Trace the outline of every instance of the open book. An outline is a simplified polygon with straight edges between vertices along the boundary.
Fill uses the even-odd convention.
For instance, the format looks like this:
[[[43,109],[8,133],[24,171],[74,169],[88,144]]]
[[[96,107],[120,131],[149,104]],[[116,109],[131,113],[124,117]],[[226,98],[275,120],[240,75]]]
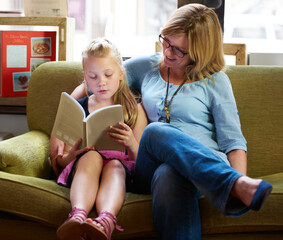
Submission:
[[[101,108],[92,112],[86,118],[85,112],[82,106],[71,96],[64,91],[61,95],[60,101],[56,117],[51,135],[61,140],[72,147],[76,143],[79,138],[83,138],[82,147],[92,147],[94,146],[96,150],[111,150],[124,151],[124,147],[114,141],[106,133],[110,131],[109,126],[118,126],[118,122],[123,122],[123,111],[121,105],[113,105]]]

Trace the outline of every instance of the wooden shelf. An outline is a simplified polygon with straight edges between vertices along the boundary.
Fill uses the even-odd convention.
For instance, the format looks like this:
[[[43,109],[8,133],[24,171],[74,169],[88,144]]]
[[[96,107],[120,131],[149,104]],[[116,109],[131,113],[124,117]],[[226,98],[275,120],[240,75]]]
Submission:
[[[0,97],[0,114],[26,114],[26,97]]]
[[[26,106],[26,97],[1,97],[0,100],[0,106],[4,105],[9,106]]]
[[[58,32],[59,36],[58,56],[58,60],[61,61],[68,60],[72,60],[72,53],[71,51],[67,51],[67,49],[73,49],[72,46],[72,42],[73,36],[75,29],[75,19],[73,18],[61,17],[0,17],[0,25],[18,25],[41,26],[58,26],[59,28]]]
[[[37,26],[58,26],[58,37],[59,35],[58,44],[58,61],[73,60],[73,55],[72,51],[73,47],[73,37],[75,30],[75,19],[66,17],[0,17],[0,25],[14,25]],[[0,113],[17,113],[17,110],[21,114],[25,112],[26,104],[26,97],[0,97]]]

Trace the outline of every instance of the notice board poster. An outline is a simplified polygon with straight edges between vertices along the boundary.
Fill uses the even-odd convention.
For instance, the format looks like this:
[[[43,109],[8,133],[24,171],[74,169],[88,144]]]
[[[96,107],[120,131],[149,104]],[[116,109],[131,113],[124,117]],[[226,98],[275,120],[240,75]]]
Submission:
[[[28,88],[30,77],[33,71],[41,64],[50,61],[56,61],[56,31],[52,32],[34,31],[0,31],[1,72],[0,81],[0,96],[7,97],[26,96]]]

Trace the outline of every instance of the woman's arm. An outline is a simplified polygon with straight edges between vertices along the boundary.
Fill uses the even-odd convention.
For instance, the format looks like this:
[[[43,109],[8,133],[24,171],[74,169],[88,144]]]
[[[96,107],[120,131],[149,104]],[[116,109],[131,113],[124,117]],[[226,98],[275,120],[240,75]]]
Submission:
[[[227,155],[228,159],[232,167],[241,173],[245,175],[247,174],[247,158],[246,153],[245,151],[240,149],[230,151]]]
[[[75,88],[73,92],[72,91],[71,96],[77,100],[86,96],[86,93],[84,83],[81,84]]]

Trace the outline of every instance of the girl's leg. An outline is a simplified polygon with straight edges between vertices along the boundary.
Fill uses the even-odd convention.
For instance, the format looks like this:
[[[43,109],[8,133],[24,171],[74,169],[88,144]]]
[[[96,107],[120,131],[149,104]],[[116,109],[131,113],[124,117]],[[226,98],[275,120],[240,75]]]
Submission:
[[[84,234],[81,228],[81,224],[86,218],[93,206],[97,195],[99,178],[101,173],[103,162],[102,158],[97,152],[93,151],[89,151],[82,156],[77,163],[74,176],[71,187],[70,196],[71,203],[72,207],[72,211],[69,215],[69,218],[59,228],[57,232],[58,237],[62,240],[80,240]]]
[[[198,201],[199,193],[195,186],[188,181],[175,170],[167,164],[161,164],[156,170],[153,176],[151,187],[152,191],[153,207],[153,215],[155,227],[159,238],[163,240],[201,240],[201,228]]]
[[[106,230],[107,235],[111,236],[116,224],[113,220],[113,216],[115,216],[118,214],[123,204],[125,197],[125,190],[126,192],[125,181],[126,175],[125,170],[121,162],[117,160],[112,160],[105,165],[102,172],[101,181],[96,200],[96,207],[98,215],[106,211],[107,213],[103,217],[110,223],[110,227],[109,231],[105,229],[102,225],[95,220],[88,219],[87,222],[94,224],[102,230]],[[112,218],[108,213],[113,214]]]
[[[96,208],[98,213],[104,210],[110,212],[116,216],[119,212],[124,202],[126,189],[125,184],[126,173],[124,168],[121,162],[117,160],[112,160],[105,165],[102,172],[100,187],[98,193],[96,203]]]
[[[90,212],[94,205],[97,195],[99,183],[99,180],[101,173],[103,165],[103,160],[99,153],[95,151],[89,151],[80,158],[77,164],[76,169],[72,183],[70,193],[70,198],[72,207],[75,207],[83,209],[88,213]]]
[[[221,211],[225,214],[237,216],[242,214],[250,209],[240,201],[235,201],[230,195],[231,190],[234,185],[235,181],[243,175],[228,165],[219,157],[201,143],[196,140],[172,125],[161,123],[152,123],[146,127],[141,140],[136,164],[135,177],[135,186],[138,191],[146,193],[150,192],[151,181],[156,168],[163,163],[166,163],[176,170],[179,174],[189,181],[209,200]],[[233,203],[230,210],[229,208],[228,199]]]

